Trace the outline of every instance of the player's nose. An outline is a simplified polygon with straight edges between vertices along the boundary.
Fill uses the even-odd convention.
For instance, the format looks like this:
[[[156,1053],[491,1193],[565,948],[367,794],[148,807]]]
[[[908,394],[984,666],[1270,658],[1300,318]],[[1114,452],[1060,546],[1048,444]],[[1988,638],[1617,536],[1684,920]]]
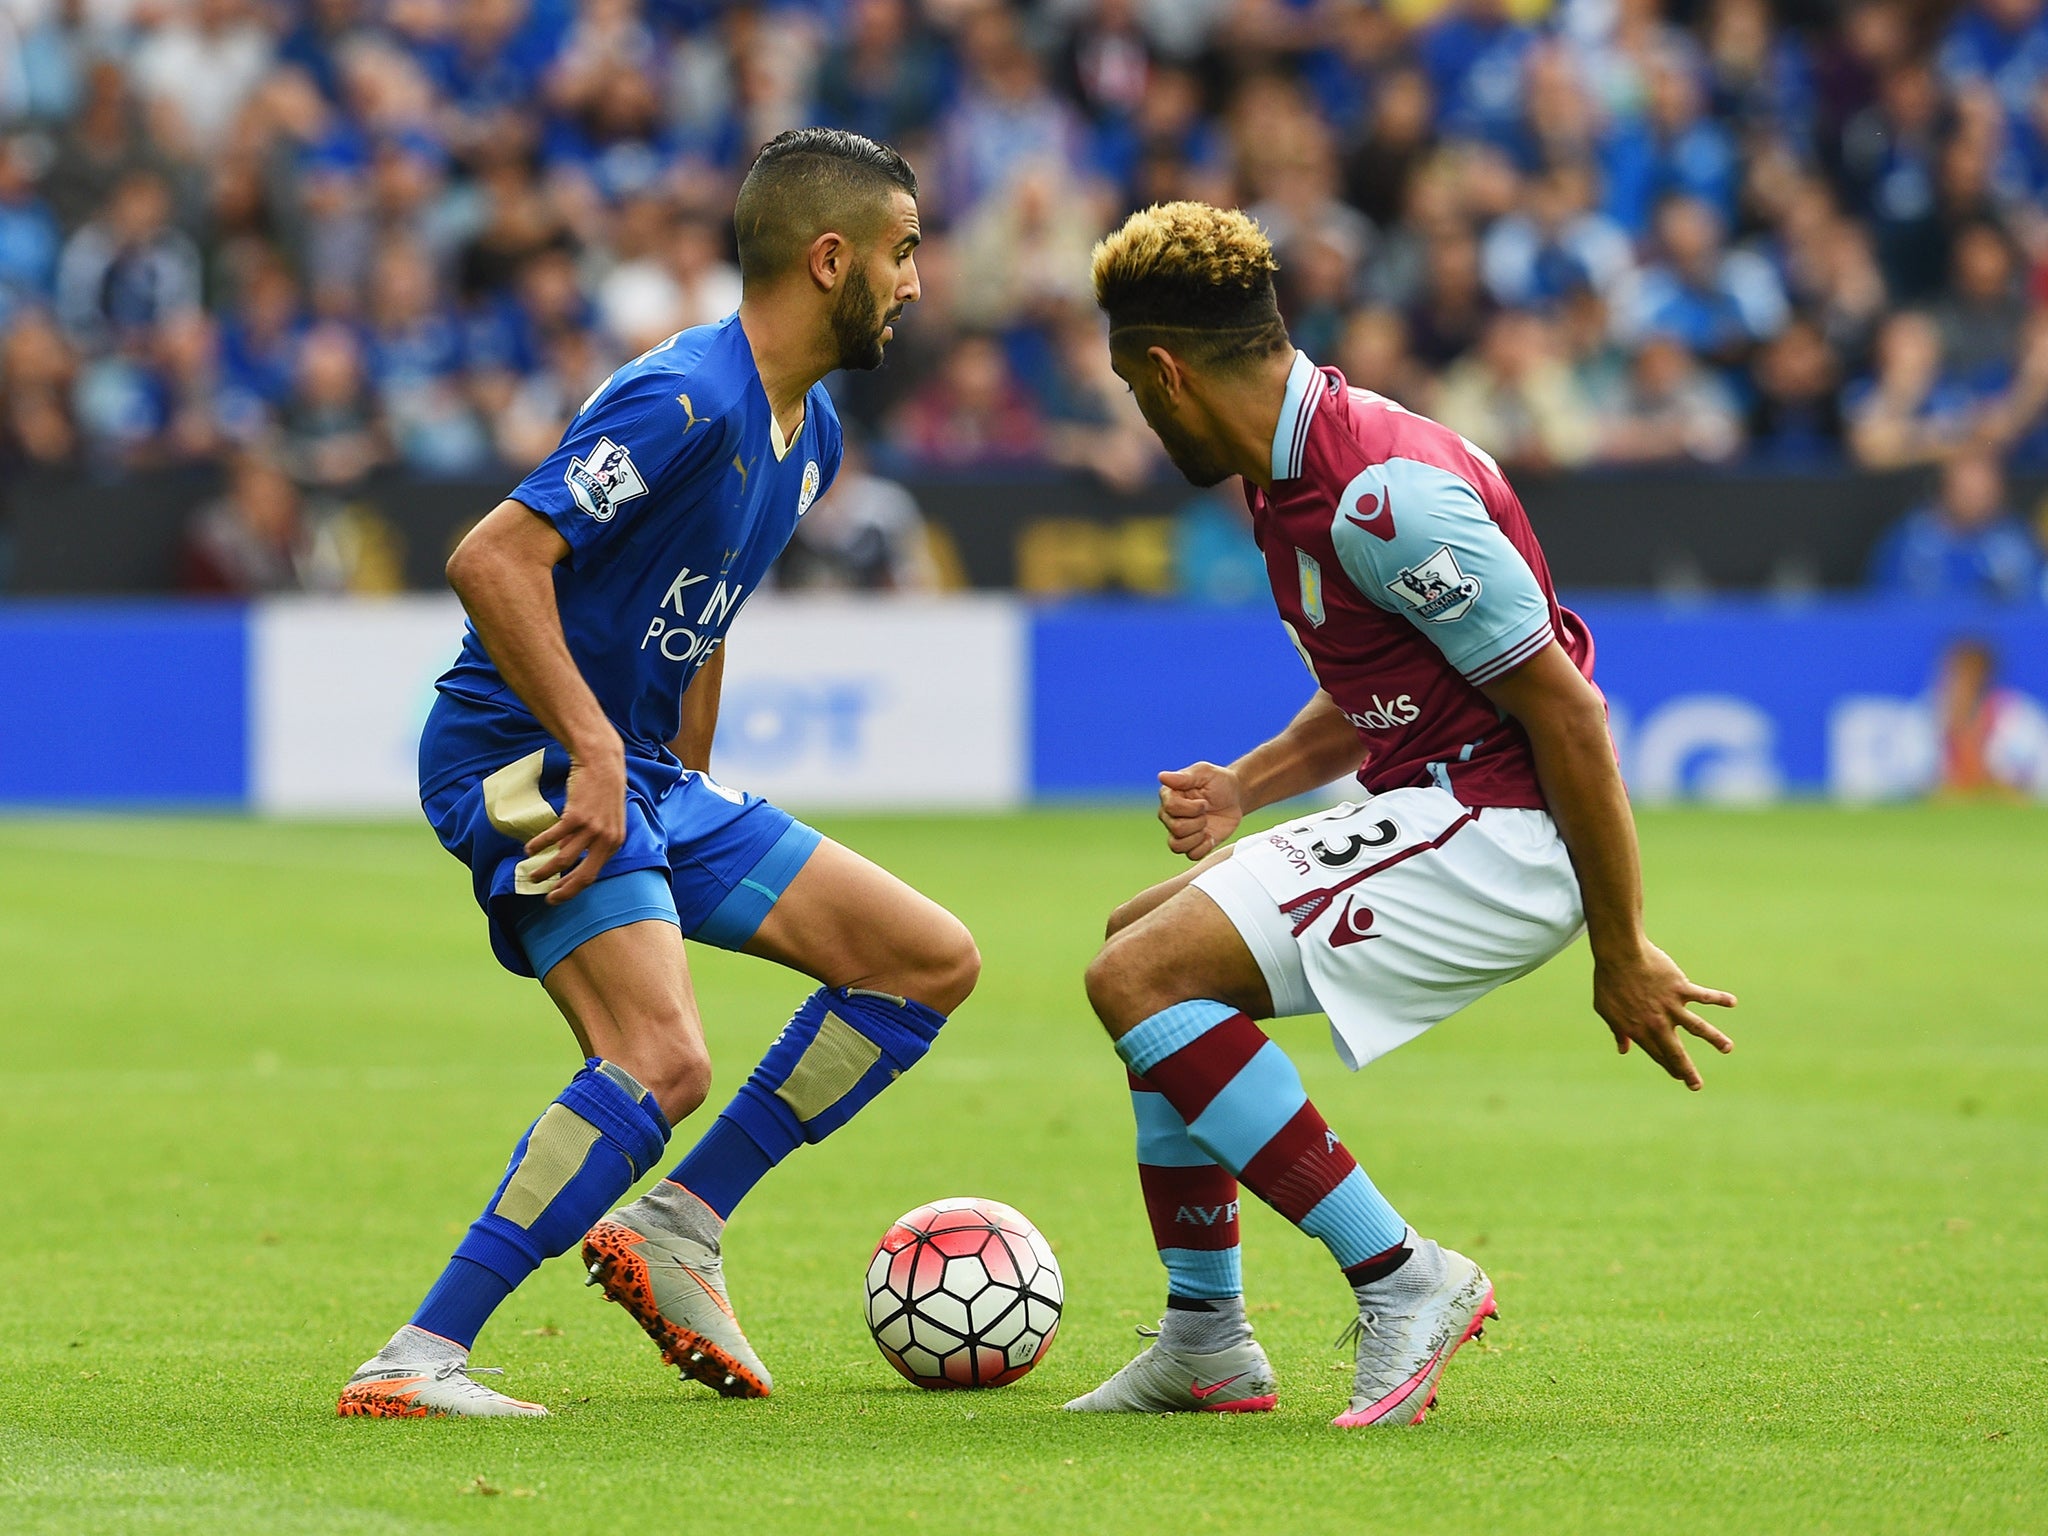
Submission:
[[[921,297],[921,283],[914,260],[906,263],[904,276],[897,288],[895,297],[900,306],[918,302]]]

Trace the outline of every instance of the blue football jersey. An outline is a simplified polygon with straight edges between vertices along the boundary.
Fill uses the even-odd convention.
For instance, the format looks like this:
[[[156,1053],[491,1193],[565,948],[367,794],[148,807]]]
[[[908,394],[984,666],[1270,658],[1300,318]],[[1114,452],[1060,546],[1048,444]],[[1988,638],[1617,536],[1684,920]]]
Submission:
[[[555,592],[568,649],[626,746],[629,759],[675,768],[666,744],[679,732],[682,695],[785,546],[799,519],[836,476],[844,446],[839,422],[822,384],[808,391],[801,430],[783,453],[748,341],[736,316],[680,333],[617,371],[583,406],[555,451],[510,494],[556,527],[572,551],[554,570]],[[437,681],[439,696],[422,742],[423,795],[467,775],[492,772],[547,743],[548,735],[500,676],[471,624],[455,665]]]

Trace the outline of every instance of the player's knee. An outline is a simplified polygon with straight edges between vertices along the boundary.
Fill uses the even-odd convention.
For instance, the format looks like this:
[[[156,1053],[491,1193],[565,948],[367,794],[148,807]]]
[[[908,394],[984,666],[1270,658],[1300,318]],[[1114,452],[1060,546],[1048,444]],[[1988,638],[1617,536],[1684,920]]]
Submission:
[[[689,1038],[675,1041],[647,1065],[654,1081],[641,1080],[654,1095],[672,1126],[678,1125],[703,1104],[709,1095],[712,1078],[712,1066],[708,1052],[700,1040]]]
[[[679,1010],[673,1017],[644,1019],[626,1033],[628,1044],[610,1054],[654,1097],[672,1126],[676,1126],[703,1104],[711,1088],[712,1069],[709,1054],[700,1036]]]
[[[1146,990],[1145,971],[1138,946],[1112,936],[1089,965],[1084,975],[1084,984],[1089,1001],[1099,1019],[1113,1035],[1121,1033],[1146,1015],[1143,998]]]
[[[978,948],[966,926],[947,913],[944,922],[936,926],[921,956],[919,990],[905,994],[943,1014],[950,1014],[964,1002],[978,983],[982,963]]]

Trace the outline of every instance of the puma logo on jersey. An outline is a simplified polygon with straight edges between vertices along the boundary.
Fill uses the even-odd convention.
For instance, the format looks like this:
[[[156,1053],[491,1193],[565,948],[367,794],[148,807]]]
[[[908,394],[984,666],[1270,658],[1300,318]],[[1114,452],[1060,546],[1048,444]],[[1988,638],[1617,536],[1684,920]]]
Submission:
[[[695,412],[691,397],[685,392],[676,397],[678,403],[686,410],[686,421],[682,430],[686,433],[696,425],[709,419],[699,417]]]

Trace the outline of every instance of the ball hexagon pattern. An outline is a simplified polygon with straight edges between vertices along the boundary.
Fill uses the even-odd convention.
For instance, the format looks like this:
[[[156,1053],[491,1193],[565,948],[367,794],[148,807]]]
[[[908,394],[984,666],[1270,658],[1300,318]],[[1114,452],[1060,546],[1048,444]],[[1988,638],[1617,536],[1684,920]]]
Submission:
[[[918,1207],[891,1225],[875,1251],[865,1276],[867,1318],[879,1351],[900,1374],[919,1387],[933,1390],[1003,1386],[1024,1376],[1042,1359],[1056,1335],[1063,1299],[1063,1279],[1049,1244],[1027,1218],[999,1201],[953,1197]]]

